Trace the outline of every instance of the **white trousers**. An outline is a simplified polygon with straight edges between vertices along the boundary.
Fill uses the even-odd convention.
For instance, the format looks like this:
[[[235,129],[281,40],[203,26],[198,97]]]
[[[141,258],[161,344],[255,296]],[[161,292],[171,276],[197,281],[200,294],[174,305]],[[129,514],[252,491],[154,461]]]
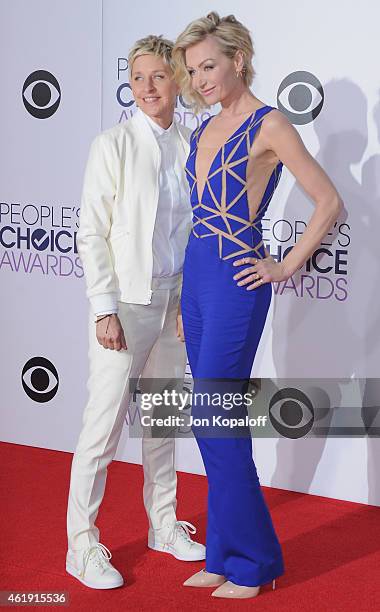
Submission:
[[[114,458],[131,398],[129,379],[146,379],[157,378],[183,380],[186,363],[185,346],[176,335],[176,323],[179,295],[179,277],[163,279],[153,279],[153,292],[151,304],[145,305],[128,304],[120,302],[118,315],[125,333],[127,350],[117,351],[103,348],[97,341],[94,316],[90,314],[89,329],[89,378],[88,382],[89,398],[83,414],[83,425],[72,463],[67,516],[67,529],[69,549],[80,550],[99,542],[99,531],[95,523],[106,485],[107,467]],[[176,521],[176,490],[177,480],[174,461],[174,437],[157,438],[144,436],[142,442],[142,452],[144,476],[143,498],[150,528],[157,530]]]

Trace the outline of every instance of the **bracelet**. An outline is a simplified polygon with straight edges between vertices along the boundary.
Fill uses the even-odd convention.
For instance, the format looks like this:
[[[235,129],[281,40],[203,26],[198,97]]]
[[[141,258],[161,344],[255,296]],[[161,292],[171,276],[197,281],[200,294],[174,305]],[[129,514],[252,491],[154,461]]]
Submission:
[[[95,324],[96,324],[106,318],[112,316],[113,313],[108,314],[104,315],[99,318],[95,320]]]

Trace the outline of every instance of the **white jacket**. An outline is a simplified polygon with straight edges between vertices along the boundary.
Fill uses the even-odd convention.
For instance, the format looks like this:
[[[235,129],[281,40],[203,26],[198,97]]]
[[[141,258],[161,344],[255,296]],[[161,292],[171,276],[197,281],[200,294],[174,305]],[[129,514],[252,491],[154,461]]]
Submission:
[[[77,244],[78,250],[83,266],[87,287],[87,294],[94,312],[105,311],[109,309],[117,310],[117,301],[140,304],[149,304],[151,300],[153,259],[152,243],[159,193],[159,173],[161,161],[161,152],[152,130],[140,112],[136,112],[131,119],[99,134],[92,143],[84,179]],[[190,130],[175,121],[182,145],[178,152],[183,169],[189,150]],[[191,232],[188,224],[187,235]]]

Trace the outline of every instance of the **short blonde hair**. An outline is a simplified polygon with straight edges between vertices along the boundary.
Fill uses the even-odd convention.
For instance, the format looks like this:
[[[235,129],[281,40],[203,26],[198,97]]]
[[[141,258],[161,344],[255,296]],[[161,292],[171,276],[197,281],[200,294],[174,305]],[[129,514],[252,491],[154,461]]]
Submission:
[[[172,54],[174,43],[170,40],[164,39],[162,35],[157,36],[155,35],[150,35],[135,42],[128,55],[128,63],[129,77],[131,80],[132,74],[133,62],[141,55],[153,55],[161,57],[164,61],[171,69],[174,73],[174,63],[172,58]]]
[[[196,112],[204,108],[209,107],[201,96],[193,89],[190,76],[186,67],[185,53],[188,48],[202,41],[209,35],[215,37],[225,55],[231,59],[235,58],[236,52],[241,50],[244,60],[244,67],[241,75],[248,88],[252,83],[255,72],[252,66],[254,51],[251,35],[248,29],[232,15],[220,18],[217,12],[211,12],[205,17],[192,21],[178,37],[175,43],[172,55],[174,62],[174,77],[181,90],[183,96],[192,106]]]

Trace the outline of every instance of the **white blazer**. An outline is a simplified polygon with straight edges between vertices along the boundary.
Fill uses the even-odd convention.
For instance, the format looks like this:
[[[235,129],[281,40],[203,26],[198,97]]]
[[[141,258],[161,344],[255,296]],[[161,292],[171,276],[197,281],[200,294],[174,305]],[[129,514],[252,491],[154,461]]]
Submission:
[[[99,134],[92,143],[85,173],[77,243],[78,250],[83,266],[87,288],[87,295],[94,312],[117,310],[117,301],[140,304],[151,303],[153,261],[152,240],[159,195],[159,173],[161,161],[161,152],[153,132],[139,110],[129,120]],[[175,121],[180,137],[178,153],[183,169],[189,152],[190,130]],[[186,230],[188,236],[191,224]]]

